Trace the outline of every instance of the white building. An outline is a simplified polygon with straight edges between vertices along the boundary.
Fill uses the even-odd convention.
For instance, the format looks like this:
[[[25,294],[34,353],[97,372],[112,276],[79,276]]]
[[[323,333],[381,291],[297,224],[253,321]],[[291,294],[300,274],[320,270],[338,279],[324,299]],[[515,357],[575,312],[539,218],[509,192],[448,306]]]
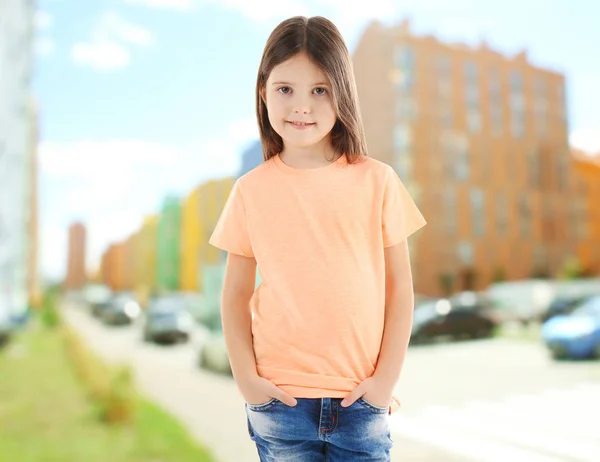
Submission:
[[[29,170],[33,149],[31,102],[31,86],[33,62],[32,50],[35,4],[34,0],[0,0],[0,7],[0,309],[19,315],[27,306],[27,289],[26,285],[28,233],[27,228],[30,188]]]

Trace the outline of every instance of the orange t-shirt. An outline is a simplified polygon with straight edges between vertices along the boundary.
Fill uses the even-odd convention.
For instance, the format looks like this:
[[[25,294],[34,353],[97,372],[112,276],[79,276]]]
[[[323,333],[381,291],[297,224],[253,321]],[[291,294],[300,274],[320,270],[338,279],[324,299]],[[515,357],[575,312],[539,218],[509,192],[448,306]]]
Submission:
[[[426,223],[395,171],[388,165],[367,156],[357,164],[349,164],[345,156],[324,167],[308,169],[291,168],[277,156],[237,179],[210,241],[212,245],[232,253],[255,258],[262,281],[251,298],[253,344],[258,373],[296,398],[342,398],[375,371],[383,335],[385,304],[385,271],[384,248],[400,243]]]

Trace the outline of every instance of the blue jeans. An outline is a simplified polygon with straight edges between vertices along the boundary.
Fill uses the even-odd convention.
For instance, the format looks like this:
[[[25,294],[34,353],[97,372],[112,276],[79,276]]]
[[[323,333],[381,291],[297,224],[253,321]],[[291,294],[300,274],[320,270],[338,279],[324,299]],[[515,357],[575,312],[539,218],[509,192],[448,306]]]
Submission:
[[[275,399],[261,405],[246,405],[249,435],[257,447],[261,462],[304,462],[327,461],[338,462],[365,461],[390,461],[390,450],[393,444],[390,435],[388,420],[388,408],[376,407],[361,398],[351,406],[344,408],[340,405],[342,399],[332,398],[297,399],[298,403],[296,407],[290,407]]]

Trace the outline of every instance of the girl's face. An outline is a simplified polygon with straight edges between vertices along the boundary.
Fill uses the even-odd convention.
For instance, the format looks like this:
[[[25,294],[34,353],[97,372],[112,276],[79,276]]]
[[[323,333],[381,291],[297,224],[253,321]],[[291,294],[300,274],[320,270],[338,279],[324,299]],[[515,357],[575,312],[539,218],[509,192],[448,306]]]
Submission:
[[[336,116],[333,104],[330,84],[324,73],[310,61],[306,53],[302,52],[273,68],[261,95],[266,103],[270,123],[274,130],[282,137],[286,149],[293,147],[314,147],[329,142],[329,135],[336,121]]]

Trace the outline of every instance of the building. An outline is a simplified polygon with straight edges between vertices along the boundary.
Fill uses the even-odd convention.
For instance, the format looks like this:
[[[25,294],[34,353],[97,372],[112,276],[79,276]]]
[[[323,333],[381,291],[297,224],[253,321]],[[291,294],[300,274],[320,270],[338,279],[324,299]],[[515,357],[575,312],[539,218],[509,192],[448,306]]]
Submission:
[[[86,260],[86,231],[85,226],[81,223],[73,223],[69,228],[68,237],[67,272],[63,286],[67,289],[75,290],[83,288],[87,281]]]
[[[428,225],[410,239],[416,291],[434,295],[465,289],[480,289],[497,280],[528,278],[535,275],[555,274],[568,256],[576,253],[579,245],[577,227],[565,218],[573,213],[582,197],[572,182],[573,169],[568,142],[564,76],[558,72],[537,67],[530,63],[525,52],[512,56],[503,56],[483,43],[475,47],[444,43],[434,37],[414,35],[407,20],[397,26],[387,27],[375,22],[364,31],[353,56],[357,85],[370,155],[391,165],[401,178],[428,221]]]
[[[145,217],[140,232],[138,242],[138,252],[136,258],[141,262],[140,269],[139,282],[141,286],[140,290],[149,295],[156,292],[157,288],[157,257],[158,229],[159,215],[156,214]]]
[[[180,274],[180,287],[182,291],[202,291],[201,279],[199,276],[201,264],[200,259],[200,249],[203,232],[203,224],[200,218],[199,212],[200,208],[199,203],[202,190],[201,184],[193,190],[183,201],[181,221]]]
[[[575,167],[578,187],[585,201],[579,203],[578,217],[580,239],[578,240],[577,259],[584,274],[600,276],[600,205],[600,153],[595,155],[588,154],[580,150],[573,149],[573,160]]]
[[[39,234],[38,209],[38,110],[32,99],[30,102],[30,115],[31,119],[30,130],[30,149],[31,153],[30,160],[27,191],[29,191],[27,214],[27,234],[28,238],[27,279],[28,305],[32,307],[40,306],[41,300],[41,285],[39,267]]]
[[[30,188],[28,175],[32,155],[34,151],[31,145],[32,122],[30,101],[33,59],[32,58],[34,2],[23,0],[3,0],[0,4],[1,25],[0,30],[0,198],[10,198],[10,200],[0,200],[0,309],[18,317],[24,313],[28,304],[28,263]]]
[[[115,243],[108,246],[101,258],[101,272],[102,282],[114,292],[120,292],[126,289],[125,272],[125,243]]]
[[[175,197],[167,197],[164,202],[158,223],[157,238],[157,288],[159,292],[179,291],[180,259],[181,223],[181,202],[179,198]]]

